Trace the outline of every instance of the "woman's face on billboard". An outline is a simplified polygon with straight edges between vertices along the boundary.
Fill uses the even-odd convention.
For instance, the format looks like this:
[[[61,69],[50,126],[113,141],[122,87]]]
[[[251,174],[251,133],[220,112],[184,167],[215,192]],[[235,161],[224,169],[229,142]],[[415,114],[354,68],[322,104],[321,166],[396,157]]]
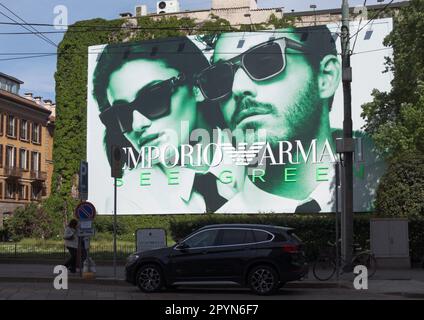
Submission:
[[[166,63],[160,60],[152,60],[140,59],[127,62],[111,74],[107,90],[107,95],[110,105],[118,105],[118,111],[121,106],[133,110],[129,114],[129,129],[123,134],[139,153],[142,147],[155,147],[162,150],[167,145],[178,147],[181,143],[188,140],[188,134],[192,130],[196,120],[196,100],[191,87],[185,84],[179,85],[173,85],[165,81],[178,76],[180,72],[175,69],[168,67]],[[188,122],[187,137],[183,136],[181,126],[182,121]],[[165,89],[171,86],[171,90]]]

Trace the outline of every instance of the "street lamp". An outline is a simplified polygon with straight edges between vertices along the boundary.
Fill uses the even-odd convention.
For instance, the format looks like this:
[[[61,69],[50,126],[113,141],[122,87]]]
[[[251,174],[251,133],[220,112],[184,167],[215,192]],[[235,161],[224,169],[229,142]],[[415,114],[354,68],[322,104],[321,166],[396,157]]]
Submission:
[[[244,17],[249,17],[250,21],[250,28],[252,32],[253,21],[252,23],[251,14],[250,13],[246,13],[245,15],[244,13]]]
[[[314,10],[314,19],[315,17],[314,22],[315,27],[317,23],[316,10],[317,6],[315,4],[311,4],[310,7],[310,8]]]

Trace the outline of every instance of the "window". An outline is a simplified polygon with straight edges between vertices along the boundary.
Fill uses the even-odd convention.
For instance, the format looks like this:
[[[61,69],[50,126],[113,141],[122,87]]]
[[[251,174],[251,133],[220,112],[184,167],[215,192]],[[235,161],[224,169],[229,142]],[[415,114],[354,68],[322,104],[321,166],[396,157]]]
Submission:
[[[19,186],[19,199],[23,200],[26,199],[26,186],[21,184]]]
[[[215,245],[216,237],[217,239],[218,230],[214,229],[216,230],[212,230],[202,231],[194,235],[185,241],[184,242],[191,248],[198,248],[211,246]]]
[[[26,141],[28,141],[28,121],[22,119],[20,125],[20,139]]]
[[[3,134],[3,114],[0,113],[0,136],[4,135]]]
[[[37,144],[41,143],[41,128],[40,124],[33,123],[32,128],[32,142]]]
[[[8,116],[7,129],[7,136],[15,138],[16,136],[16,118],[14,116],[10,115]]]
[[[40,185],[34,184],[31,189],[32,189],[31,198],[32,200],[36,200],[40,199],[41,195],[42,187]]]
[[[11,89],[11,93],[16,94],[18,94],[18,85],[16,84],[12,84]]]
[[[0,199],[3,199],[3,182],[0,182]]]
[[[20,153],[19,158],[20,168],[24,170],[28,170],[29,161],[28,156],[28,150],[22,149],[20,149]]]
[[[251,230],[235,229],[223,229],[221,232],[220,240],[218,241],[218,245],[236,245],[240,244],[253,243],[254,241],[253,237],[253,233]]]
[[[6,167],[16,167],[16,148],[12,146],[6,146]]]
[[[36,152],[32,152],[31,159],[31,170],[34,171],[40,171],[41,162],[41,158],[40,153]]]
[[[256,242],[260,242],[267,241],[271,240],[273,237],[271,234],[266,232],[257,230],[258,231],[254,231],[255,238]]]
[[[3,166],[3,145],[0,145],[0,168],[4,167]]]
[[[16,185],[14,183],[6,182],[6,198],[13,199],[15,198],[16,189]]]

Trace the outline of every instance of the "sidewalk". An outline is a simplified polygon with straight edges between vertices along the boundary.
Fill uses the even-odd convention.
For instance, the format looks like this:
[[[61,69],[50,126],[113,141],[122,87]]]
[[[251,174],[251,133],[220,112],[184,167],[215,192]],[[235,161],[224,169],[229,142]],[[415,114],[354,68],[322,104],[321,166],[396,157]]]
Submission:
[[[368,292],[400,295],[413,298],[424,299],[424,269],[379,269],[375,275],[369,281],[368,286]],[[16,264],[0,263],[0,287],[2,282],[52,282],[56,275],[52,272],[56,264]],[[96,274],[95,279],[91,280],[82,279],[79,273],[69,275],[69,282],[106,285],[120,285],[125,284],[124,280],[125,276],[124,266],[118,264],[117,269],[117,276],[115,281],[113,266],[96,266]],[[287,283],[284,287],[291,288],[344,288],[353,289],[354,274],[342,274],[338,282],[334,278],[328,281],[320,281],[316,280],[310,271],[308,278],[295,282]]]
[[[21,263],[17,264],[0,263],[0,282],[15,282],[19,281],[38,282],[51,282],[58,275],[53,273],[56,263],[46,264],[25,264]],[[89,283],[104,284],[123,283],[125,276],[124,266],[120,265],[117,265],[116,270],[116,281],[114,275],[114,270],[113,266],[103,266],[96,266],[95,279],[91,280],[82,279],[79,271],[74,274],[69,273],[69,281],[74,282]]]

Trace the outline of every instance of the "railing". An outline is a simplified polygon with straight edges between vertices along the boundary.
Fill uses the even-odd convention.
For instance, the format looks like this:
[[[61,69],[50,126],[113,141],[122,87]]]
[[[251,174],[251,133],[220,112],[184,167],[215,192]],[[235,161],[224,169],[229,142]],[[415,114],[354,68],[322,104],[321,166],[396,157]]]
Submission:
[[[29,260],[51,260],[66,259],[69,255],[68,251],[63,245],[57,244],[36,244],[32,245],[7,242],[0,243],[0,260],[16,259]],[[113,244],[107,245],[91,244],[89,251],[90,257],[95,260],[108,261],[113,261]],[[127,257],[135,251],[135,245],[130,245],[128,244],[122,245],[117,244],[117,259],[121,261],[125,261]]]
[[[4,170],[4,175],[10,177],[22,177],[23,170],[21,168],[15,167],[5,167]]]
[[[31,171],[30,174],[30,178],[34,180],[45,181],[47,178],[47,173],[42,171]]]

